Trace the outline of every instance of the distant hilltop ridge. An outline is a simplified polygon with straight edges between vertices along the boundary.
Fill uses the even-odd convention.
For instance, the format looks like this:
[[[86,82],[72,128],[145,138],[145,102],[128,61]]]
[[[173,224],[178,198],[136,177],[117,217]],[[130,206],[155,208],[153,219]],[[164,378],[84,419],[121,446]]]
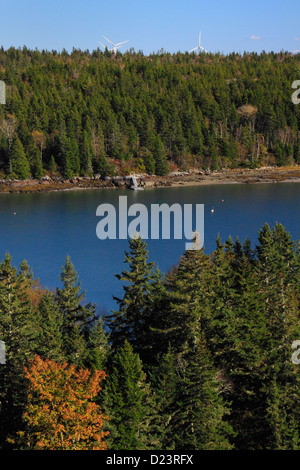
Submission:
[[[287,52],[273,53],[215,54],[161,53],[145,56],[140,52],[112,53],[108,51],[83,52],[74,48],[73,53],[24,49],[0,49],[0,79],[6,83],[6,104],[0,105],[0,178],[21,179],[38,179],[48,172],[69,180],[79,174],[87,177],[134,173],[164,176],[174,171],[180,171],[195,167],[215,172],[223,168],[251,168],[269,166],[292,166],[300,163],[300,106],[295,104],[293,84],[299,80],[299,56]]]

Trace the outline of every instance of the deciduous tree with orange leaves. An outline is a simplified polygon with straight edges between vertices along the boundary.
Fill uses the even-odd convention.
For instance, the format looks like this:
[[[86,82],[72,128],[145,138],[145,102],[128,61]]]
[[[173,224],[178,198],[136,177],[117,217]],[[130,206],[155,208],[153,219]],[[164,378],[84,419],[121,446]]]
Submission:
[[[101,389],[100,383],[106,376],[104,371],[95,370],[93,373],[86,369],[77,370],[75,366],[65,363],[58,363],[52,360],[44,360],[36,355],[25,369],[25,373],[29,383],[28,405],[24,415],[24,419],[27,425],[26,430],[19,433],[22,448],[37,450],[106,450],[105,438],[109,432],[103,431],[103,425],[108,418],[102,412],[97,404],[93,400]]]

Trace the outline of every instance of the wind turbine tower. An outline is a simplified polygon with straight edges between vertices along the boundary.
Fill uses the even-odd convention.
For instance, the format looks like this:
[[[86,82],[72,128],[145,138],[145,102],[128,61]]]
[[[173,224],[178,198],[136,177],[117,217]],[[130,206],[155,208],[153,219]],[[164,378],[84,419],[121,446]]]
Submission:
[[[130,41],[127,41],[129,40],[115,44],[110,40],[107,37],[103,36],[113,47],[109,50],[114,52],[115,55],[116,53],[118,48],[122,45]],[[104,46],[100,41],[99,43],[102,47],[106,48],[106,46]]]
[[[201,51],[202,50],[206,52],[209,52],[201,46],[201,31],[199,34],[199,39],[198,46],[189,51],[190,53],[194,51],[198,50],[198,55]]]

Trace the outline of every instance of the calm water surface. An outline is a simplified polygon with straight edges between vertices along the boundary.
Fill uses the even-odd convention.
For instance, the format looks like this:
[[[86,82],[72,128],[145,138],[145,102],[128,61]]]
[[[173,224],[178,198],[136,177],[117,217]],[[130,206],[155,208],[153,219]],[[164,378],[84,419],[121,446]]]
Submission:
[[[97,304],[99,310],[115,308],[112,295],[122,295],[122,285],[113,275],[125,269],[124,258],[124,251],[128,249],[128,240],[99,240],[96,235],[96,226],[99,220],[96,216],[96,208],[103,203],[111,203],[118,209],[119,195],[127,195],[129,205],[135,202],[145,204],[150,209],[150,203],[205,204],[205,249],[208,254],[214,249],[217,234],[225,241],[230,234],[235,240],[237,235],[242,242],[248,236],[254,248],[259,230],[266,221],[272,226],[279,221],[291,234],[293,239],[300,239],[300,183],[280,183],[278,184],[253,184],[249,185],[235,184],[153,189],[142,191],[114,190],[89,190],[67,191],[39,194],[0,194],[0,255],[2,260],[6,252],[11,253],[15,267],[26,259],[43,286],[52,289],[61,285],[59,277],[66,256],[70,255],[88,300]],[[176,263],[185,250],[185,240],[175,240],[147,240],[150,260],[156,262],[161,270],[165,272]]]

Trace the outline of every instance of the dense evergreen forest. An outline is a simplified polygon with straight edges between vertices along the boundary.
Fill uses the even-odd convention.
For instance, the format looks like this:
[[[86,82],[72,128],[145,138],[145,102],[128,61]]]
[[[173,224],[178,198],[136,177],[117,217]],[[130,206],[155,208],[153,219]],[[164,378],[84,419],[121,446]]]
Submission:
[[[200,168],[211,170],[226,168],[300,164],[300,107],[292,103],[292,83],[300,78],[299,54],[281,53],[208,54],[168,53],[163,51],[147,56],[132,50],[123,54],[97,50],[92,52],[73,49],[71,53],[66,52],[29,50],[25,46],[21,49],[0,49],[0,79],[6,82],[7,104],[0,107],[0,176],[17,179],[38,178],[46,174],[61,177],[125,174],[133,172],[163,175],[174,169]]]
[[[208,255],[203,249],[186,251],[177,264],[164,275],[150,259],[145,241],[139,238],[129,240],[129,248],[125,255],[126,269],[116,276],[124,287],[123,297],[116,299],[116,311],[100,315],[95,306],[88,303],[71,259],[67,257],[60,273],[60,286],[53,292],[44,289],[34,277],[26,260],[18,268],[13,267],[11,256],[7,254],[0,264],[0,338],[6,344],[6,363],[0,365],[0,441],[2,449],[96,449],[163,450],[300,449],[299,382],[299,365],[292,360],[292,344],[300,338],[299,305],[300,242],[295,242],[281,224],[271,228],[266,223],[259,232],[256,246],[252,247],[249,241],[217,239],[214,251]]]

